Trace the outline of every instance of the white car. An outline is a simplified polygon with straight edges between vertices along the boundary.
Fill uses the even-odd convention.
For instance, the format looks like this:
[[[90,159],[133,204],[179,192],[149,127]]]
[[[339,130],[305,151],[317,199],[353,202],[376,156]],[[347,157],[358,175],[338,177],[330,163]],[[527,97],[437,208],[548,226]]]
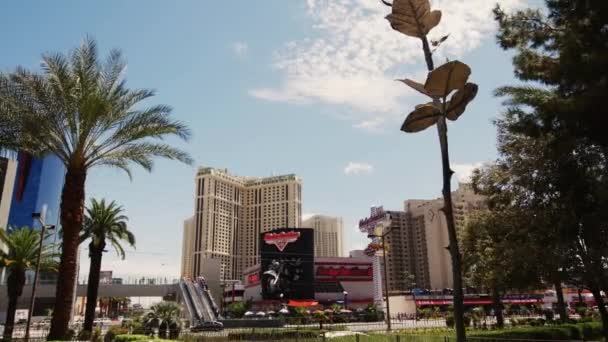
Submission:
[[[95,319],[93,323],[94,323],[94,326],[105,325],[109,325],[111,322],[111,320],[107,318],[97,318],[99,319]]]

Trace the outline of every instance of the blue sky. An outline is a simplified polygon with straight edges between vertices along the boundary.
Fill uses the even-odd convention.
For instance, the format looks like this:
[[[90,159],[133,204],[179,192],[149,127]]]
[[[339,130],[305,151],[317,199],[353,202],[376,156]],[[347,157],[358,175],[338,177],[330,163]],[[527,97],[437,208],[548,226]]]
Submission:
[[[399,132],[400,124],[413,106],[426,100],[393,79],[409,77],[423,81],[425,76],[418,41],[391,31],[383,18],[389,10],[373,0],[157,1],[145,0],[88,2],[74,1],[18,1],[0,3],[0,39],[3,43],[0,70],[9,71],[17,65],[37,70],[42,52],[69,51],[88,34],[97,38],[102,56],[111,48],[121,48],[129,63],[126,76],[130,87],[156,88],[158,94],[149,104],[161,103],[171,105],[177,118],[187,123],[194,133],[190,143],[176,143],[191,153],[197,163],[193,167],[160,160],[151,174],[136,169],[133,182],[126,175],[111,169],[94,170],[87,181],[87,196],[113,199],[124,205],[138,240],[137,249],[122,262],[109,252],[104,262],[104,269],[114,269],[117,273],[178,275],[181,250],[182,221],[193,212],[193,179],[197,166],[224,167],[239,175],[264,176],[294,172],[303,178],[303,211],[344,217],[346,246],[350,249],[363,246],[366,238],[356,230],[355,221],[367,215],[371,204],[382,204],[389,209],[402,209],[404,199],[439,197],[441,186],[439,148],[434,128],[412,136]],[[498,48],[494,40],[494,25],[490,11],[494,4],[486,0],[435,0],[432,7],[444,10],[442,23],[430,34],[431,38],[450,32],[450,38],[435,53],[436,64],[448,58],[462,60],[473,68],[472,80],[480,85],[478,96],[458,122],[449,126],[451,160],[464,175],[471,164],[495,159],[495,130],[490,121],[501,111],[500,101],[491,95],[496,86],[514,83],[509,55]],[[526,0],[503,0],[498,2],[509,8],[526,4]],[[84,275],[88,264],[85,252],[82,265]]]

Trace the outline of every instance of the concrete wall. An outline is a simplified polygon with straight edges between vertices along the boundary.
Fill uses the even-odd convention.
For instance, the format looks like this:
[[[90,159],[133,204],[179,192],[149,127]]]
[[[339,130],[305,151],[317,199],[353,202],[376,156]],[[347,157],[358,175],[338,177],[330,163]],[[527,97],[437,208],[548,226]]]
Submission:
[[[399,314],[414,315],[416,312],[416,306],[412,296],[390,296],[389,299],[390,305],[391,317],[395,317]]]

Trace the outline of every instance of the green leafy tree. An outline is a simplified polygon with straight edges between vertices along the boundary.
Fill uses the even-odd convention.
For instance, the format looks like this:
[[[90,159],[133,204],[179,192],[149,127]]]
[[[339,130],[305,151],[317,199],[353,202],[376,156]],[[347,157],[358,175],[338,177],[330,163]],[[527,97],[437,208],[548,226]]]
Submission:
[[[608,69],[608,29],[608,6],[605,0],[545,0],[546,9],[525,9],[506,14],[498,5],[494,11],[499,27],[497,38],[502,49],[514,50],[515,54],[513,61],[515,76],[524,81],[533,81],[535,85],[541,84],[551,89],[551,95],[540,99],[531,93],[528,85],[513,87],[512,90],[537,98],[535,106],[544,108],[541,115],[544,129],[551,132],[557,124],[567,128],[575,137],[589,138],[593,143],[608,148],[608,136],[605,132],[606,121],[605,108],[605,96],[608,92],[608,83],[605,76]]]
[[[0,241],[6,245],[7,251],[0,249],[0,266],[5,268],[7,273],[7,288],[8,302],[7,313],[4,330],[4,340],[11,340],[13,332],[18,299],[22,295],[24,286],[26,281],[26,271],[35,269],[38,259],[38,255],[40,240],[40,232],[31,228],[25,227],[21,229],[11,228],[7,231],[0,228]],[[48,243],[43,245],[41,252],[41,256],[40,271],[56,271],[57,262],[54,259],[57,255],[53,252],[54,246]]]
[[[175,338],[179,335],[180,325],[179,318],[180,308],[178,304],[174,302],[169,302],[163,301],[152,306],[147,314],[145,314],[142,320],[147,334],[151,334],[155,328],[159,330],[159,337]]]
[[[230,303],[227,308],[227,311],[231,313],[231,315],[237,318],[242,318],[247,310],[248,310],[247,306],[245,302],[233,302],[235,303]]]
[[[501,298],[504,293],[511,289],[522,290],[534,288],[540,283],[540,279],[536,259],[532,258],[528,250],[530,247],[527,243],[528,218],[525,214],[511,210],[492,211],[486,210],[474,214],[468,217],[462,238],[464,273],[472,284],[479,288],[487,289],[491,294],[493,305],[497,320],[497,326],[500,328],[504,327],[503,309]]]
[[[90,170],[97,167],[106,166],[124,170],[130,177],[132,163],[151,171],[154,157],[173,159],[190,164],[192,160],[186,153],[158,140],[173,136],[187,140],[190,133],[185,125],[170,118],[171,108],[162,104],[146,108],[137,105],[154,95],[154,91],[146,89],[128,89],[123,76],[126,65],[119,50],[112,50],[104,62],[99,59],[96,42],[88,37],[80,46],[68,54],[55,53],[42,55],[42,74],[19,67],[11,74],[0,74],[0,118],[15,117],[19,120],[16,144],[19,149],[36,154],[54,154],[64,163],[66,170],[61,199],[60,218],[63,234],[56,298],[49,339],[58,341],[67,335],[75,283],[79,237],[84,221],[85,181]]]
[[[131,246],[135,247],[135,238],[133,233],[127,229],[127,224],[128,218],[123,214],[124,209],[113,201],[108,203],[103,199],[100,201],[92,198],[90,206],[86,208],[86,215],[84,221],[84,227],[81,233],[80,238],[81,243],[90,240],[89,245],[89,256],[91,260],[89,270],[87,292],[87,300],[83,330],[92,331],[98,294],[103,253],[107,246],[108,242],[112,245],[121,258],[125,259],[125,252],[122,246],[124,242]]]
[[[556,96],[553,90],[531,88],[526,92],[507,87],[499,90],[498,95],[507,96],[507,110],[496,122],[498,129],[498,145],[500,156],[493,173],[483,179],[482,193],[492,195],[491,204],[499,208],[521,210],[532,213],[529,217],[530,226],[529,237],[530,254],[547,265],[545,277],[556,284],[556,291],[561,280],[580,282],[590,289],[596,300],[605,328],[604,333],[608,338],[608,315],[601,292],[608,285],[604,260],[608,257],[608,245],[605,239],[597,238],[608,234],[608,181],[605,167],[608,163],[606,149],[587,138],[575,136],[566,126],[557,124],[551,132],[543,128],[546,108],[542,105],[545,99]]]
[[[605,265],[606,253],[605,234],[607,205],[606,184],[606,156],[608,145],[608,137],[605,133],[604,97],[608,89],[604,70],[608,70],[608,30],[608,8],[605,0],[545,0],[546,10],[528,9],[507,13],[497,6],[494,11],[499,26],[498,41],[502,48],[515,50],[513,61],[516,77],[530,83],[519,86],[504,87],[498,90],[498,94],[507,97],[510,108],[504,121],[505,131],[517,138],[524,136],[534,141],[538,150],[533,153],[543,166],[540,173],[528,173],[528,181],[519,183],[532,194],[529,198],[532,205],[543,208],[547,218],[556,218],[554,241],[570,241],[570,244],[560,245],[562,254],[573,256],[554,272],[556,279],[566,276],[569,281],[581,282],[590,289],[597,301],[604,328],[604,337],[608,339],[608,316],[600,290],[608,289]],[[530,160],[525,160],[524,166],[531,164]]]

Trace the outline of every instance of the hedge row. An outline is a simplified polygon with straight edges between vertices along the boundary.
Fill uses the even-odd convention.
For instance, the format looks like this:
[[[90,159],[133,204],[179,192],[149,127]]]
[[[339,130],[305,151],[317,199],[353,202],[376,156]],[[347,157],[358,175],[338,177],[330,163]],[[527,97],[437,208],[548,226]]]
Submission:
[[[232,333],[228,334],[228,339],[232,341],[238,341],[242,340],[251,341],[268,341],[277,340],[300,339],[310,339],[318,337],[320,333],[317,331],[273,331],[269,332],[248,332]]]
[[[521,327],[511,329],[480,332],[478,331],[469,334],[469,337],[507,339],[534,339],[557,340],[579,340],[584,339],[586,340],[602,338],[602,325],[598,322],[592,323],[574,324],[567,324],[551,326]]]
[[[160,339],[154,338],[146,335],[130,334],[132,335],[126,334],[121,334],[123,335],[118,335],[114,338],[114,342],[132,342],[139,341],[137,342],[144,341],[162,341],[166,342],[177,341],[175,340],[170,340]]]

